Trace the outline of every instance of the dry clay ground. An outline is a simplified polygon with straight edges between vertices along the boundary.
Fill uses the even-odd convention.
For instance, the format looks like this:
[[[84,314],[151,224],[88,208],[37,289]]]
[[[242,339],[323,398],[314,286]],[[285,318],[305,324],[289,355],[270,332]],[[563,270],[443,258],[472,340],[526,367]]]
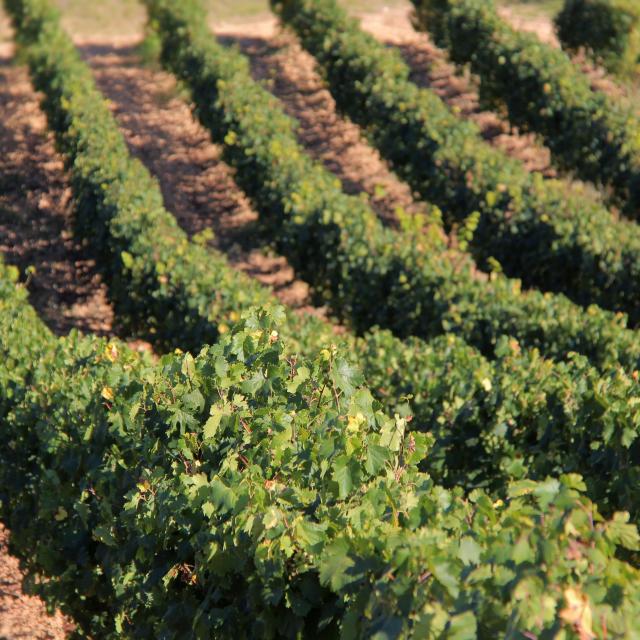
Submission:
[[[83,55],[94,71],[98,85],[109,100],[132,152],[157,176],[168,207],[190,235],[210,227],[216,236],[212,244],[226,253],[233,264],[271,288],[284,303],[309,311],[308,286],[296,279],[286,260],[262,245],[255,232],[257,215],[234,182],[233,171],[222,162],[220,149],[210,141],[206,132],[194,121],[171,76],[143,65],[136,53],[135,41],[95,40],[78,43]],[[118,332],[106,286],[90,253],[73,235],[71,193],[62,160],[57,156],[25,68],[12,65],[10,46],[0,50],[0,246],[4,258],[24,270],[33,264],[37,269],[29,278],[32,303],[55,333],[63,334],[74,328],[111,336]],[[216,29],[225,42],[235,42],[251,60],[253,74],[282,101],[286,110],[300,121],[299,138],[311,155],[337,174],[347,192],[364,194],[386,224],[396,225],[398,209],[413,212],[424,210],[425,205],[415,200],[409,188],[397,178],[364,139],[359,129],[336,113],[334,102],[316,74],[311,57],[304,53],[290,34],[280,31],[272,18],[242,26],[220,26]],[[390,45],[399,47],[419,84],[432,88],[462,115],[477,122],[486,140],[523,161],[529,169],[552,175],[548,152],[531,137],[511,131],[497,116],[479,109],[476,89],[468,77],[456,75],[440,51],[412,29],[405,9],[395,9],[363,17],[363,26]],[[9,533],[0,527],[0,639],[55,639],[64,637],[71,625],[59,613],[48,618],[41,600],[22,594],[19,563],[7,553]],[[546,39],[552,37],[549,22],[537,20],[521,26],[535,29]]]

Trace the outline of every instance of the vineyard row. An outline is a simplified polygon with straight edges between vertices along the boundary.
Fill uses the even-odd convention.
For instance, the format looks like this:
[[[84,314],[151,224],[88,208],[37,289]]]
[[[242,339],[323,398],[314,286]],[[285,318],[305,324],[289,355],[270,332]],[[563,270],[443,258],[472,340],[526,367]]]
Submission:
[[[636,442],[638,419],[636,405],[625,401],[638,386],[634,378],[615,368],[607,375],[599,375],[584,358],[574,356],[565,364],[553,363],[500,335],[490,362],[458,338],[446,335],[427,344],[415,338],[403,343],[382,330],[356,340],[348,336],[341,338],[388,411],[401,410],[401,397],[408,397],[416,428],[435,432],[438,453],[429,459],[430,471],[448,482],[473,486],[487,483],[493,477],[494,488],[501,490],[509,478],[577,470],[586,475],[592,493],[604,505],[638,512],[628,479],[635,473],[632,443]],[[127,184],[133,190],[127,206],[111,211],[113,221],[104,225],[103,242],[122,242],[127,219],[135,221],[140,240],[133,231],[121,264],[123,247],[112,262],[121,270],[111,274],[113,292],[124,291],[140,305],[129,324],[141,326],[153,319],[141,314],[159,303],[167,306],[164,318],[177,318],[171,342],[161,333],[156,345],[198,349],[189,327],[200,327],[202,342],[215,340],[217,323],[225,326],[250,306],[267,304],[271,298],[248,278],[234,273],[223,258],[185,240],[170,214],[161,208],[161,197],[155,183],[138,163],[130,159],[114,121],[68,38],[61,31],[52,15],[34,38],[33,26],[41,23],[43,5],[19,5],[30,8],[36,18],[14,12],[21,33],[32,42],[25,47],[33,67],[45,51],[47,60],[35,77],[48,77],[61,94],[44,85],[51,120],[69,123],[61,145],[84,150],[75,156],[73,181],[78,199],[91,188],[101,196],[108,192],[104,169],[118,164],[109,154],[113,148],[90,147],[82,137],[70,138],[83,131],[112,132],[92,139],[94,144],[118,140],[119,165],[137,167],[131,183],[122,180],[123,173],[113,175],[111,187],[117,195],[127,194]],[[301,351],[309,353],[328,343],[337,341],[329,326],[314,319],[288,314],[280,332]],[[162,247],[162,225],[144,226],[145,201],[157,202],[156,216],[164,221],[178,247],[171,252],[164,250],[163,261],[153,280],[137,275],[154,266],[152,259]],[[188,288],[167,287],[169,272],[175,280],[191,262],[206,265],[207,281],[193,277]],[[218,46],[208,34],[205,40],[219,56],[222,68],[234,68],[224,55],[239,55]],[[98,183],[80,182],[79,167],[99,167]],[[153,17],[175,20],[178,9],[157,6]],[[192,58],[199,49],[193,41],[186,50],[172,43],[173,52],[188,50]],[[188,33],[184,26],[158,21],[170,26],[169,33]],[[224,278],[224,294],[206,283]],[[198,10],[190,14],[193,28],[202,24]],[[618,484],[610,477],[624,468]],[[106,198],[93,206],[105,207],[111,203]],[[187,309],[185,317],[175,314],[176,309]],[[159,288],[162,297],[148,285],[149,281]],[[207,308],[209,316],[192,311]],[[225,94],[229,100],[235,95],[230,89]],[[138,263],[141,271],[128,270]],[[447,370],[446,383],[439,374]],[[252,105],[259,104],[250,92]],[[59,55],[55,67],[50,61]],[[268,120],[278,122],[275,113]]]
[[[447,331],[458,335],[487,354],[491,354],[499,337],[505,333],[516,338],[526,347],[539,347],[547,356],[563,358],[572,350],[587,354],[599,367],[618,362],[635,369],[638,347],[635,333],[624,328],[624,319],[593,306],[586,311],[560,295],[520,291],[520,283],[496,274],[485,280],[475,272],[467,255],[447,248],[438,232],[416,237],[385,228],[368,205],[359,198],[344,194],[336,177],[318,163],[313,162],[296,140],[293,121],[285,115],[280,104],[262,87],[251,79],[246,58],[217,43],[201,19],[198,3],[187,2],[174,9],[161,2],[149,2],[163,41],[163,61],[190,89],[198,117],[216,141],[223,145],[225,160],[237,169],[236,181],[251,198],[266,227],[271,229],[279,249],[289,260],[301,278],[311,283],[320,297],[359,332],[376,325],[391,329],[398,336],[416,335],[427,338]]]
[[[316,637],[319,629],[329,637],[399,637],[468,639],[520,630],[539,633],[574,627],[573,611],[577,603],[607,630],[607,638],[630,638],[640,610],[640,573],[615,554],[640,549],[640,537],[624,513],[605,521],[581,492],[584,488],[578,476],[512,483],[504,500],[495,500],[479,489],[464,498],[460,489],[445,490],[416,468],[429,451],[431,438],[406,431],[406,421],[383,414],[337,352],[322,351],[314,358],[291,362],[277,333],[279,322],[263,312],[250,313],[214,346],[204,347],[199,355],[171,354],[154,366],[119,342],[78,336],[55,339],[28,304],[25,288],[15,284],[16,270],[0,265],[0,413],[2,428],[0,478],[3,518],[13,532],[13,545],[32,574],[47,578],[32,582],[43,597],[72,616],[81,635],[104,638]]]
[[[636,219],[640,213],[640,120],[632,111],[600,92],[592,90],[587,77],[578,70],[566,53],[539,40],[536,36],[516,30],[499,17],[493,0],[412,0],[416,8],[417,25],[430,32],[437,44],[447,49],[454,62],[470,65],[472,71],[479,76],[481,98],[488,104],[505,109],[511,122],[522,129],[535,132],[542,136],[558,165],[585,180],[610,187],[627,215]]]
[[[469,244],[479,267],[490,271],[496,259],[507,275],[522,278],[524,286],[564,293],[581,304],[596,303],[608,309],[628,312],[633,326],[640,320],[640,228],[635,222],[614,220],[610,211],[593,197],[563,181],[544,180],[541,175],[528,172],[522,163],[484,141],[476,125],[457,116],[434,91],[420,88],[409,80],[409,69],[397,51],[388,48],[360,28],[334,0],[275,0],[273,4],[284,23],[292,27],[305,48],[314,56],[339,108],[364,129],[372,143],[415,192],[442,209],[448,227],[464,227],[469,216],[480,215]],[[488,44],[477,44],[478,55],[487,53]],[[527,87],[527,95],[538,95],[537,90]],[[470,36],[459,36],[459,42],[470,42]],[[600,159],[603,166],[609,166],[606,159]]]

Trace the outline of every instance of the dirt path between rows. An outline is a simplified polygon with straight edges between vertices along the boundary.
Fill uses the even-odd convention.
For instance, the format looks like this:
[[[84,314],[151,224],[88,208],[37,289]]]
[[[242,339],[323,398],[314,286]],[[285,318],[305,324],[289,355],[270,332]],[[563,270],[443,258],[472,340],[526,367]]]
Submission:
[[[35,272],[30,279],[30,300],[40,315],[55,333],[62,335],[74,328],[103,335],[112,334],[114,320],[113,311],[107,299],[107,289],[90,255],[73,237],[71,192],[61,158],[56,154],[52,137],[47,134],[46,120],[39,107],[38,98],[32,88],[25,68],[13,66],[6,58],[0,61],[0,112],[4,115],[0,124],[0,251],[7,263],[14,264],[24,272],[28,267],[35,266]]]
[[[398,209],[411,213],[426,213],[427,207],[424,203],[414,200],[410,187],[396,176],[374,148],[369,145],[359,127],[338,114],[335,102],[316,71],[313,57],[304,51],[291,33],[278,31],[270,38],[252,37],[228,31],[220,32],[221,40],[227,44],[235,44],[250,59],[253,77],[259,81],[280,100],[285,112],[299,121],[298,140],[312,158],[320,162],[340,179],[345,192],[355,195],[366,195],[368,202],[386,224],[395,224]]]
[[[167,207],[190,236],[211,228],[215,236],[211,244],[226,253],[233,266],[244,271],[272,289],[281,302],[299,310],[325,316],[325,310],[310,306],[309,286],[296,278],[292,269],[284,258],[273,254],[269,247],[262,245],[257,223],[258,217],[233,179],[234,171],[221,159],[221,148],[211,142],[209,134],[194,118],[186,101],[179,97],[176,82],[172,76],[162,71],[142,66],[133,46],[91,45],[81,46],[82,54],[92,68],[99,87],[109,101],[133,155],[139,158],[158,179]]]
[[[9,533],[0,523],[0,640],[63,640],[73,629],[73,625],[58,612],[51,616],[47,614],[44,604],[38,597],[24,595],[22,588],[22,575],[18,560],[8,553]]]
[[[234,266],[245,271],[273,289],[283,303],[309,311],[309,287],[297,278],[284,257],[273,255],[267,247],[260,246],[256,223],[258,216],[234,181],[234,171],[222,161],[220,148],[211,142],[209,134],[195,121],[186,102],[177,95],[177,87],[172,75],[141,65],[133,47],[88,44],[82,47],[83,55],[92,68],[100,90],[107,96],[133,153],[158,177],[167,207],[190,235],[210,227],[215,233],[214,245],[225,252]],[[299,139],[311,155],[334,171],[350,193],[366,195],[383,220],[393,223],[398,208],[412,212],[425,211],[425,205],[414,202],[409,188],[397,178],[364,139],[358,127],[338,116],[332,99],[315,73],[311,57],[301,50],[290,35],[274,34],[270,20],[247,35],[224,30],[223,41],[236,44],[250,57],[255,78],[272,80],[269,85],[283,102],[287,111],[300,120]]]

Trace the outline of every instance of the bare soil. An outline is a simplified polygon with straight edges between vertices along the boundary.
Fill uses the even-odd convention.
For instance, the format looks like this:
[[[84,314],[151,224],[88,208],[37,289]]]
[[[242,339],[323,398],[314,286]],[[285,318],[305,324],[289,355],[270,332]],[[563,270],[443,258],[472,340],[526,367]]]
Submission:
[[[555,30],[552,18],[548,15],[540,13],[535,15],[528,13],[525,15],[511,7],[503,6],[498,9],[498,13],[516,29],[533,33],[539,37],[542,41],[557,47],[560,46]]]
[[[446,53],[434,45],[427,34],[415,31],[410,22],[411,10],[400,8],[364,16],[362,20],[362,27],[387,45],[398,49],[411,69],[411,79],[420,86],[433,90],[455,113],[476,123],[485,141],[523,162],[528,171],[537,171],[548,177],[556,176],[552,166],[549,150],[537,141],[534,135],[520,133],[509,125],[507,121],[493,112],[483,110],[480,105],[477,86],[469,74],[461,75],[452,64],[448,62]]]
[[[394,174],[376,150],[369,145],[359,127],[338,114],[335,102],[316,71],[314,60],[299,44],[291,33],[278,31],[270,38],[254,37],[226,31],[220,34],[224,42],[238,45],[242,52],[249,57],[254,78],[258,80],[280,100],[286,112],[300,123],[298,140],[312,158],[322,163],[340,179],[345,192],[355,195],[364,195],[382,220],[388,224],[395,224],[398,209],[411,213],[427,212],[427,205],[413,199],[410,187]]]
[[[107,289],[97,270],[95,262],[84,248],[73,239],[71,193],[61,158],[56,154],[52,138],[47,134],[45,118],[40,109],[37,95],[31,87],[26,69],[12,65],[4,58],[0,63],[0,112],[4,113],[0,126],[0,250],[6,261],[19,267],[24,272],[30,265],[36,269],[30,280],[31,302],[51,329],[58,334],[66,334],[73,328],[102,335],[112,334],[114,320],[113,311],[107,299]]]
[[[9,532],[0,523],[0,640],[63,640],[73,629],[73,624],[58,612],[49,615],[42,600],[38,597],[26,595],[22,588],[22,572],[18,560],[9,554],[8,548],[9,540]]]

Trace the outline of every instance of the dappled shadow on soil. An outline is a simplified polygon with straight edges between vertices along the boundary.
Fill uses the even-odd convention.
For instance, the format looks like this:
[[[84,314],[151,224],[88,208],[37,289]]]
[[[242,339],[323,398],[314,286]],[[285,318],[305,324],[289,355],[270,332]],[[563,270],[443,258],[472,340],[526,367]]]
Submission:
[[[74,327],[87,332],[111,334],[113,326],[113,312],[107,300],[107,290],[89,253],[73,238],[71,194],[61,158],[56,154],[52,139],[46,132],[46,120],[39,108],[38,97],[31,87],[26,70],[3,58],[0,62],[0,112],[4,113],[0,125],[0,251],[8,263],[16,265],[23,273],[31,266],[36,270],[29,278],[31,302],[48,325],[58,334],[66,334]]]
[[[232,264],[271,288],[282,302],[296,308],[323,315],[325,311],[311,308],[308,285],[295,278],[293,271],[284,258],[273,254],[265,240],[256,215],[247,199],[234,181],[234,171],[222,160],[221,149],[211,142],[209,134],[194,119],[172,76],[161,71],[143,66],[133,48],[99,45],[82,45],[81,53],[93,69],[98,86],[108,99],[133,155],[139,158],[158,179],[168,210],[175,215],[182,228],[191,236],[210,228],[214,234],[211,244],[227,254]]]
[[[415,200],[408,185],[397,178],[374,148],[369,145],[359,127],[337,113],[335,102],[316,71],[313,58],[303,50],[292,35],[284,32],[270,39],[252,38],[231,33],[221,34],[222,43],[236,45],[250,60],[253,77],[258,80],[282,102],[285,111],[299,122],[298,140],[313,158],[322,163],[340,179],[346,193],[364,195],[385,224],[395,224],[397,209],[413,213],[426,211],[425,204]]]
[[[18,560],[8,553],[9,533],[0,523],[0,640],[64,640],[73,629],[73,625],[58,612],[52,616],[48,616],[44,604],[39,598],[25,595],[22,590],[22,575]]]

